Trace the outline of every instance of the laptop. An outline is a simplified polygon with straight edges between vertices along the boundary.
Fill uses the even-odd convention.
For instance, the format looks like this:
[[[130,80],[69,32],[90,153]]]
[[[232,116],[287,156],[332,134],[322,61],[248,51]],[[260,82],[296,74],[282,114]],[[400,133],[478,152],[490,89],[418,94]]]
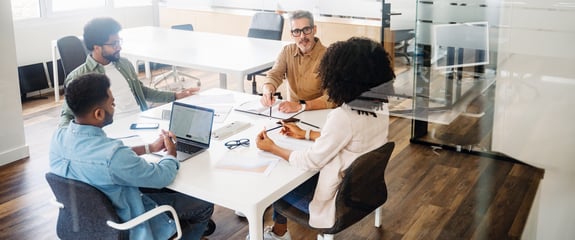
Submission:
[[[171,113],[169,130],[174,133],[177,139],[177,160],[182,161],[186,160],[208,149],[210,145],[211,133],[214,117],[214,110],[212,109],[192,105],[179,102],[173,102]]]

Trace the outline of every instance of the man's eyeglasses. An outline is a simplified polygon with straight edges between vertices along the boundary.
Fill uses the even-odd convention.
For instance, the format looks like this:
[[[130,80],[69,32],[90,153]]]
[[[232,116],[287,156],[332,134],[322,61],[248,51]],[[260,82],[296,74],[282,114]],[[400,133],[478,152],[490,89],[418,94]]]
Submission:
[[[115,41],[111,43],[105,43],[101,45],[105,45],[110,46],[114,48],[118,48],[121,47],[121,46],[123,42],[121,39],[116,41]]]
[[[313,31],[313,27],[312,26],[308,26],[301,29],[295,29],[291,30],[291,33],[293,37],[299,37],[303,31],[304,35],[308,35]]]
[[[233,149],[239,146],[249,147],[250,141],[251,140],[243,138],[245,139],[233,140],[229,141],[224,144],[228,149]]]

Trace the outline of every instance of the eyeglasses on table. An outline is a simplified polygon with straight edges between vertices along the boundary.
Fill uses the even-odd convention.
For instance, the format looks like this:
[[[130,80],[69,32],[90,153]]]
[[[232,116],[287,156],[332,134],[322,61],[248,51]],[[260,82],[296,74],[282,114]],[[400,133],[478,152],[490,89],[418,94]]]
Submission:
[[[250,144],[250,140],[246,138],[242,138],[244,139],[233,140],[229,141],[224,144],[228,149],[233,149],[239,147],[237,146],[241,146],[248,147]]]

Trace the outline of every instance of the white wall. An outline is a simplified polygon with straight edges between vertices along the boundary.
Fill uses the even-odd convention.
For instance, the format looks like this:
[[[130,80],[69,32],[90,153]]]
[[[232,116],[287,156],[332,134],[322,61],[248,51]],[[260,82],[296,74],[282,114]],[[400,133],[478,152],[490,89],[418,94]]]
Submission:
[[[167,7],[159,7],[160,27],[167,27],[178,24],[191,23],[196,31],[219,33],[233,35],[246,36],[254,11],[250,10],[210,9],[187,9]],[[381,25],[380,21],[375,20],[353,19],[346,19],[323,17],[315,18],[315,23],[318,27],[318,32],[316,36],[320,38],[323,44],[328,45],[336,41],[348,39],[351,35],[358,36],[364,36],[379,41]],[[290,23],[286,22],[282,36],[282,40],[287,41],[293,41],[289,32]],[[390,46],[386,46],[386,49],[393,48],[391,41]]]
[[[196,0],[192,1],[182,0],[168,0],[165,6],[171,8],[190,9],[203,10],[213,8],[233,8],[253,10],[283,11],[287,12],[301,9],[310,11],[317,16],[321,14],[326,15],[354,17],[376,19],[381,19],[382,4],[381,0],[357,0],[353,1],[345,0],[244,0],[240,1],[234,0]],[[415,29],[416,0],[386,0],[386,3],[391,3],[391,12],[397,14],[391,16],[391,30],[408,29]]]
[[[0,27],[2,34],[0,41],[0,72],[2,73],[0,76],[0,110],[2,110],[2,114],[0,114],[0,140],[0,166],[16,160],[29,156],[29,149],[25,142],[22,114],[22,110],[20,102],[19,87],[16,59],[15,43],[14,39],[12,22],[11,5],[11,1],[0,1]]]
[[[493,138],[493,150],[504,153],[529,164],[545,169],[545,175],[542,181],[522,239],[575,239],[575,187],[572,186],[575,181],[575,126],[573,122],[575,111],[573,107],[575,100],[575,38],[575,9],[563,5],[558,1],[527,0],[521,5],[506,4],[502,11],[501,18],[503,27],[500,31],[499,61],[498,68]]]

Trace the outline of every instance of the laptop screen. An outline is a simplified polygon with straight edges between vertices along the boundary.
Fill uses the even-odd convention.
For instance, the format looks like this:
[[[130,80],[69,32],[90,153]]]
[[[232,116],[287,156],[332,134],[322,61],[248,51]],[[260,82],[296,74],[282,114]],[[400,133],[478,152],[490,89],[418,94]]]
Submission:
[[[178,102],[174,102],[172,107],[169,130],[174,133],[178,139],[178,141],[183,140],[188,143],[195,143],[199,146],[204,147],[208,147],[210,143],[211,132],[214,114],[214,110],[193,105]]]

